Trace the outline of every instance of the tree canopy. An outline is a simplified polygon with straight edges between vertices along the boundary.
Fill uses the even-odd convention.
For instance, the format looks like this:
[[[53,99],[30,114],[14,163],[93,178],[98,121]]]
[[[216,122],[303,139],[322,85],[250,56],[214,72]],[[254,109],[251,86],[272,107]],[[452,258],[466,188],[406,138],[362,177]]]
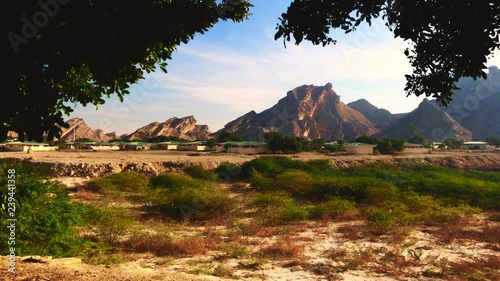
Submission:
[[[487,57],[496,49],[500,49],[500,0],[461,1],[449,0],[363,0],[354,1],[333,0],[294,0],[280,18],[276,28],[275,40],[283,39],[285,44],[293,38],[297,46],[305,39],[316,45],[336,44],[336,40],[330,36],[330,29],[340,29],[348,33],[354,31],[363,21],[371,25],[373,19],[381,17],[395,36],[409,42],[409,46],[403,51],[413,67],[413,73],[406,75],[406,83],[405,90],[408,95],[422,95],[434,97],[440,105],[448,105],[456,88],[455,83],[461,77],[485,78]]]
[[[104,98],[116,94],[121,101],[127,93],[129,85],[137,82],[144,77],[144,72],[151,72],[159,66],[166,73],[166,61],[180,43],[186,43],[198,33],[204,33],[220,20],[243,21],[249,14],[250,3],[245,0],[205,0],[157,0],[123,1],[116,0],[96,1],[43,0],[37,1],[20,0],[5,2],[0,14],[2,40],[0,44],[0,80],[7,100],[0,104],[0,140],[5,140],[8,131],[16,131],[22,141],[25,135],[30,140],[42,141],[44,134],[49,140],[60,133],[60,126],[64,126],[63,114],[72,112],[71,103],[91,104],[97,106],[104,103]]]

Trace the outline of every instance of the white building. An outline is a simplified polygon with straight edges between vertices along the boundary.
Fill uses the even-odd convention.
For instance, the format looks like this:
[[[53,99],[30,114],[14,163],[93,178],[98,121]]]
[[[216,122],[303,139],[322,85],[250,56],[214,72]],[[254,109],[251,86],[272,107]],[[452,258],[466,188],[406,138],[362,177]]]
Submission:
[[[375,146],[375,145],[358,142],[356,143],[348,143],[343,145],[347,154],[373,154],[373,150]]]
[[[210,149],[206,144],[206,142],[202,141],[194,141],[196,142],[191,142],[179,143],[177,146],[177,150],[186,151],[205,151]]]
[[[57,148],[53,146],[49,146],[49,145],[45,143],[31,142],[20,142],[18,141],[14,142],[8,142],[4,144],[7,151],[21,151],[26,152],[31,151],[35,152],[36,151],[51,151],[56,149]]]

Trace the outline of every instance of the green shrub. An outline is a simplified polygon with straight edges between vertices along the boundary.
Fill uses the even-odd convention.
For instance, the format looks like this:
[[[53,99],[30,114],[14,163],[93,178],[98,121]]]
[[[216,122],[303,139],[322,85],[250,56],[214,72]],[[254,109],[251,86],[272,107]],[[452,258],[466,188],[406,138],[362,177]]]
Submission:
[[[275,192],[273,193],[258,193],[253,196],[254,197],[251,203],[251,206],[259,207],[261,208],[269,206],[283,207],[284,208],[288,207],[295,206],[295,204],[293,200],[288,194],[281,192]]]
[[[217,180],[217,174],[213,171],[208,170],[203,167],[204,166],[199,165],[195,165],[193,166],[188,166],[184,168],[184,172],[185,172],[190,176],[194,178],[202,179],[210,181],[214,181]]]
[[[226,181],[230,181],[232,179],[238,179],[242,178],[242,171],[241,167],[233,163],[222,163],[217,167],[216,171],[219,179]]]
[[[305,163],[310,167],[312,171],[323,173],[330,173],[335,171],[334,168],[329,160],[323,159],[319,159],[315,160],[310,160]]]
[[[280,220],[288,222],[291,222],[300,221],[308,218],[309,214],[307,209],[305,208],[297,207],[293,207],[291,208],[287,208],[282,210],[280,214]]]
[[[122,238],[133,225],[134,218],[129,214],[123,208],[107,206],[102,206],[94,209],[92,213],[91,223],[87,226],[90,228],[90,232],[95,240],[112,245],[116,245],[118,241]]]
[[[290,193],[293,195],[306,195],[311,193],[313,184],[313,180],[311,175],[304,171],[297,170],[288,171],[284,172],[276,177],[276,178],[273,182],[273,187],[278,190],[282,190]]]
[[[267,225],[278,225],[287,222],[299,221],[308,218],[308,209],[296,205],[292,198],[283,193],[268,193],[264,194],[256,194],[250,205],[258,208],[257,214]]]
[[[306,162],[297,160],[290,159],[289,157],[277,156],[266,156],[262,157],[259,157],[243,164],[242,167],[242,178],[249,178],[253,170],[257,171],[261,173],[267,177],[273,177],[284,172],[292,169],[296,170],[311,171],[312,167],[307,164]]]
[[[437,222],[441,224],[444,223],[448,223],[462,216],[472,214],[479,213],[480,209],[472,207],[468,205],[460,205],[454,207],[448,206],[442,207],[439,211],[432,214],[429,219],[428,222]]]
[[[249,181],[252,186],[255,187],[265,190],[271,190],[275,189],[274,183],[274,179],[266,177],[261,173],[257,171],[253,168],[250,174]]]
[[[380,234],[382,234],[387,232],[396,225],[396,218],[394,214],[388,211],[373,207],[368,207],[365,212],[367,218],[366,222],[373,232]]]
[[[165,189],[170,191],[174,191],[189,188],[201,188],[208,184],[202,180],[192,178],[188,176],[173,174],[162,174],[157,176],[152,177],[149,182],[152,189]]]
[[[394,186],[389,183],[375,179],[370,182],[370,186],[366,190],[366,197],[369,203],[376,205],[381,203],[385,201],[392,201],[397,199],[398,193],[398,189]]]
[[[148,179],[145,175],[130,171],[112,174],[102,178],[94,179],[88,182],[85,186],[88,189],[95,192],[103,193],[111,191],[140,191],[145,189],[148,183]]]
[[[315,181],[313,185],[313,192],[316,197],[320,199],[325,199],[329,197],[336,197],[354,201],[362,201],[366,199],[366,192],[367,184],[366,179],[362,178],[348,177],[328,177]]]
[[[0,168],[3,175],[0,181],[6,181],[8,169],[16,169],[16,188],[13,195],[16,200],[15,213],[17,220],[15,224],[15,244],[9,245],[16,248],[16,255],[49,255],[57,257],[73,256],[85,241],[77,237],[77,227],[85,224],[90,207],[78,203],[72,202],[66,190],[58,183],[45,180],[45,176],[39,174],[36,169],[32,170],[27,166],[21,164],[1,163]],[[5,230],[11,222],[7,222],[8,216],[7,208],[15,207],[4,204],[0,213],[0,227]],[[6,231],[0,231],[0,240],[7,243],[10,232]],[[4,200],[8,194],[8,189],[4,188],[7,192],[1,195]],[[8,247],[4,247],[2,253],[7,255]],[[7,182],[1,182],[3,186],[7,187]]]
[[[189,189],[173,194],[170,198],[170,206],[165,209],[169,213],[173,214],[173,217],[188,219],[202,220],[203,219],[216,218],[224,216],[230,216],[236,205],[234,199],[230,198],[227,190],[216,188],[208,188],[199,190]]]
[[[164,174],[151,178],[150,184],[151,188],[148,197],[151,205],[149,209],[154,211],[158,211],[175,219],[192,219],[197,220],[215,218],[225,215],[229,215],[236,206],[234,199],[230,198],[229,191],[222,189],[207,181],[192,178],[187,176],[170,174]]]
[[[336,198],[332,198],[318,205],[307,207],[310,220],[311,219],[320,219],[328,216],[332,216],[334,217],[344,213],[350,212],[356,210],[355,205],[351,202],[347,200]]]

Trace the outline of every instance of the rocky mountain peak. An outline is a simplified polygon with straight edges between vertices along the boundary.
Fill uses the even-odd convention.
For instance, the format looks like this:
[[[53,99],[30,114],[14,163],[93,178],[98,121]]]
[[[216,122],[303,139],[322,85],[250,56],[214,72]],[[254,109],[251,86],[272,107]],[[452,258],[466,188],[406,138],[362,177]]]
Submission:
[[[77,117],[67,120],[68,128],[61,127],[61,135],[60,140],[71,141],[81,139],[89,139],[94,141],[105,142],[109,141],[111,138],[102,131],[103,130],[97,129],[95,130],[91,128],[85,123],[84,119]]]
[[[231,132],[245,139],[262,139],[264,132],[271,131],[277,131],[287,135],[315,139],[319,138],[328,139],[352,139],[362,135],[369,135],[379,132],[370,121],[359,112],[348,107],[340,101],[340,96],[336,94],[331,83],[327,83],[325,86],[303,85],[287,92],[286,96],[278,101],[276,105],[260,113],[248,113],[227,124],[224,128],[216,133],[217,134],[227,131]]]
[[[157,122],[153,122],[138,129],[126,138],[130,140],[146,140],[144,139],[160,136],[176,137],[182,139],[189,140],[206,139],[210,133],[209,129],[207,125],[196,125],[197,121],[193,115],[182,117],[183,118],[173,117],[161,123]]]
[[[399,115],[395,115],[391,113],[385,109],[379,108],[375,106],[365,99],[359,99],[346,105],[360,112],[369,120],[381,131],[389,129],[400,117]]]
[[[399,120],[389,129],[379,134],[378,136],[386,138],[392,138],[407,139],[415,135],[425,136],[427,138],[433,141],[443,141],[448,138],[452,138],[466,140],[471,140],[472,136],[471,132],[464,128],[433,100],[424,99],[417,108],[404,117]]]

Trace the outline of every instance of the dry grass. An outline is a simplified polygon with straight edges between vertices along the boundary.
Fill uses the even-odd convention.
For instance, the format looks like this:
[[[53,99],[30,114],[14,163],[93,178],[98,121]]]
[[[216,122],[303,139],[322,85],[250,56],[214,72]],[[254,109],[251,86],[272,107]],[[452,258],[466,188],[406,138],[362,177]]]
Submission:
[[[497,223],[492,223],[488,221],[476,220],[470,218],[460,217],[454,220],[447,225],[425,230],[441,241],[447,243],[453,243],[451,242],[459,243],[461,239],[463,241],[470,240],[490,243],[492,245],[498,245],[500,242],[500,225]]]
[[[340,271],[355,270],[365,265],[373,260],[374,256],[373,249],[369,248],[364,249],[360,250],[349,250],[345,248],[331,248],[324,253],[327,258],[330,259],[338,264],[337,270]]]
[[[257,253],[257,255],[267,258],[275,260],[291,260],[302,259],[304,256],[305,245],[293,242],[295,238],[291,237],[282,236],[272,244],[264,247],[260,249]]]
[[[365,230],[363,225],[344,224],[344,225],[338,227],[337,231],[342,234],[343,238],[350,240],[359,240],[364,238],[364,236]]]
[[[83,203],[90,203],[95,201],[101,198],[102,195],[99,194],[95,192],[89,190],[84,187],[81,186],[76,188],[76,193],[73,194],[72,198],[77,201]]]
[[[440,277],[450,280],[500,280],[500,257],[496,255],[491,255],[483,259],[476,259],[472,261],[468,261],[454,262],[446,260],[441,261],[440,265],[443,269],[442,273]]]
[[[139,253],[152,253],[157,256],[163,256],[184,257],[202,255],[210,250],[215,249],[221,245],[222,241],[216,238],[203,238],[198,236],[178,238],[173,238],[167,235],[159,234],[143,234],[141,235],[132,237],[123,243],[123,247]]]

